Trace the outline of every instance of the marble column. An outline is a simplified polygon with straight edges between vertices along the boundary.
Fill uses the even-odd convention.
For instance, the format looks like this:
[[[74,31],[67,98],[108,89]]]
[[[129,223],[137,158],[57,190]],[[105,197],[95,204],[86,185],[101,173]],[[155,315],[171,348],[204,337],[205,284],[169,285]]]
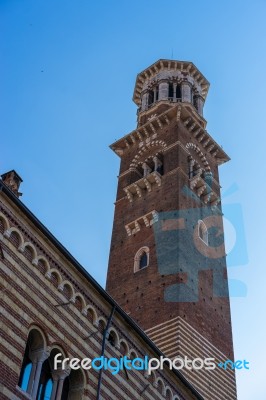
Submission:
[[[192,99],[191,92],[191,84],[189,82],[184,80],[181,85],[182,102],[187,102],[191,103]]]
[[[43,362],[49,357],[49,353],[45,351],[43,351],[37,353],[37,364],[36,371],[35,373],[33,386],[31,394],[32,398],[35,399],[37,394],[39,384],[41,373]]]
[[[159,100],[168,100],[168,94],[169,86],[168,81],[161,81],[159,84]]]
[[[145,177],[151,172],[151,168],[145,163],[143,163],[142,166],[144,174],[142,175]]]
[[[148,105],[148,91],[146,91],[142,93],[142,99],[141,110],[143,111],[147,109]]]
[[[32,365],[29,381],[27,387],[27,393],[29,393],[29,395],[32,391],[34,380],[35,375],[36,373],[37,363],[37,359],[33,359],[33,361],[31,358],[32,364]]]
[[[195,100],[196,102],[196,107],[198,112],[202,117],[203,115],[203,110],[204,100],[202,96],[198,95]]]

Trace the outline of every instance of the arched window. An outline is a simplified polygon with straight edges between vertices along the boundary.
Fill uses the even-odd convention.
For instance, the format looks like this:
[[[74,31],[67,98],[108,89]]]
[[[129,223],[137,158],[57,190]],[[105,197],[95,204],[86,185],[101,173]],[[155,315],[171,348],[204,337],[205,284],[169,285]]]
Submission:
[[[162,380],[160,379],[158,379],[157,382],[157,388],[159,392],[159,393],[163,394],[164,390],[164,385]]]
[[[197,97],[194,93],[192,96],[193,107],[194,106],[195,107],[198,112],[198,104]]]
[[[148,267],[149,263],[149,248],[145,246],[138,250],[138,251],[135,256],[134,261],[134,272],[136,272]]]
[[[21,374],[21,376],[20,380],[19,385],[23,391],[27,392],[27,388],[29,380],[31,373],[32,367],[32,363],[28,358],[24,366],[23,367],[23,374]]]
[[[198,234],[200,239],[207,245],[208,245],[208,232],[207,228],[205,224],[202,220],[199,220],[198,223]]]
[[[21,239],[20,241],[20,237],[19,235],[16,231],[12,231],[10,236],[9,238],[13,245],[17,248],[19,247],[20,243]]]
[[[38,400],[49,400],[52,392],[53,384],[50,356],[49,358],[45,360],[42,366],[42,369],[38,388],[37,397]]]
[[[173,396],[171,390],[168,388],[167,387],[165,394],[165,396],[166,400],[172,400]]]
[[[22,390],[26,392],[31,395],[38,389],[37,384],[39,381],[39,376],[36,375],[37,371],[36,367],[38,362],[41,358],[44,353],[44,340],[42,334],[36,329],[32,329],[30,332],[28,337],[24,355],[18,384]]]
[[[114,332],[111,331],[109,334],[107,339],[108,341],[111,345],[111,346],[115,347],[116,341],[115,335]]]
[[[174,95],[173,83],[170,82],[169,84],[168,91],[168,97],[169,99],[173,99]]]
[[[123,341],[120,341],[120,352],[122,356],[128,356],[129,350],[127,343]]]
[[[68,376],[69,371],[60,369],[54,370],[53,368],[55,355],[59,353],[63,354],[63,358],[65,357],[61,349],[55,348],[51,351],[50,356],[46,349],[44,338],[40,331],[34,328],[30,332],[28,338],[22,365],[19,381],[19,387],[29,394],[30,398],[38,400],[48,400],[52,399],[69,400],[78,400],[82,399],[83,387],[80,382],[83,382],[82,378],[78,380],[78,390],[76,393],[75,379],[65,381]]]
[[[31,262],[33,261],[34,257],[34,253],[33,249],[29,246],[25,246],[24,253],[25,257]]]
[[[81,371],[82,370],[71,370],[71,372],[69,376],[68,376],[64,379],[64,383],[62,391],[62,395],[59,400],[82,400],[83,396],[84,388],[84,377]]]
[[[176,90],[176,98],[181,100],[182,97],[181,92],[181,86],[178,84],[177,83]]]
[[[143,253],[140,258],[139,265],[139,269],[145,268],[148,264],[148,257],[146,252],[143,252]]]
[[[148,95],[148,105],[150,105],[154,103],[154,94],[153,90],[149,90]]]
[[[44,395],[43,399],[46,400],[50,400],[52,392],[53,384],[53,382],[51,378],[46,382],[46,383],[44,391]]]
[[[157,85],[154,89],[155,96],[155,100],[153,101],[158,101],[159,97],[159,86]]]

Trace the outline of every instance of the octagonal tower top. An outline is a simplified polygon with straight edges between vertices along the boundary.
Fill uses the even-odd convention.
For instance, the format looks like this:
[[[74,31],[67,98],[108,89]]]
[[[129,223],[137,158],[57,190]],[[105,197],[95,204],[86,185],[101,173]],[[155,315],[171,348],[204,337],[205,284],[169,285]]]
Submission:
[[[209,87],[209,83],[192,62],[163,59],[160,59],[149,67],[137,75],[133,98],[133,100],[139,107],[139,113],[149,110],[151,108],[161,101],[165,103],[182,102],[191,103],[195,108],[199,115],[203,116],[203,107]]]

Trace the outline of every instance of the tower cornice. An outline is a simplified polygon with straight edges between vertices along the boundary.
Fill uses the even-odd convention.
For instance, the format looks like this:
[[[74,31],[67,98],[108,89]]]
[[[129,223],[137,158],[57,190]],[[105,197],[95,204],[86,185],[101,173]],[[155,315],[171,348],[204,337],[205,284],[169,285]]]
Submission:
[[[149,121],[127,134],[117,141],[110,145],[110,148],[120,157],[130,148],[136,144],[144,143],[152,139],[158,139],[159,132],[165,125],[169,125],[172,120],[174,119],[183,123],[194,138],[196,144],[198,144],[202,147],[204,151],[214,158],[217,164],[220,165],[230,160],[230,158],[216,141],[212,137],[205,128],[206,122],[199,114],[195,112],[192,105],[188,103],[177,103],[172,106],[166,111],[157,116],[156,113],[152,115]]]
[[[133,96],[133,100],[139,107],[141,103],[141,95],[145,82],[148,80],[152,81],[160,72],[164,70],[173,71],[180,71],[184,79],[185,79],[188,74],[201,86],[202,90],[202,96],[205,101],[208,91],[210,85],[208,81],[204,76],[192,62],[187,61],[183,61],[164,59],[159,59],[159,60],[138,74],[137,77]]]

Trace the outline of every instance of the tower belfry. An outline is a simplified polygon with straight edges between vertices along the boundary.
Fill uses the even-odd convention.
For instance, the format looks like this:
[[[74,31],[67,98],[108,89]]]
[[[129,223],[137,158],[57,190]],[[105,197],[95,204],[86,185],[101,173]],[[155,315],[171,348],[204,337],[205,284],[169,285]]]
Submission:
[[[164,353],[168,358],[185,357],[192,359],[215,358],[217,362],[233,358],[233,346],[222,218],[218,166],[228,161],[229,157],[206,130],[206,121],[203,116],[203,109],[209,86],[208,82],[192,62],[168,60],[159,60],[137,76],[133,99],[138,107],[138,121],[136,129],[110,146],[121,159],[107,281],[107,291],[140,326]],[[208,400],[236,400],[236,392],[234,371],[218,368],[214,370],[194,369],[181,371]]]

